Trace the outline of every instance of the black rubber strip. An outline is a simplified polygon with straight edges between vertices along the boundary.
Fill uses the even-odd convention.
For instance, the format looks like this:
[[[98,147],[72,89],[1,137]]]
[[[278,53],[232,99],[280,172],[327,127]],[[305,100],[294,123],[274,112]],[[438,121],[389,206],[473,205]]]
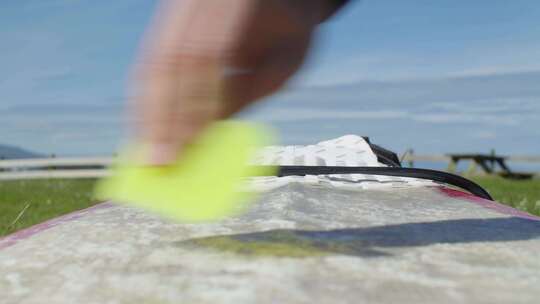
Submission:
[[[317,175],[344,174],[363,174],[389,176],[416,178],[435,181],[458,187],[465,190],[478,197],[489,200],[494,200],[487,191],[477,184],[463,177],[445,172],[427,169],[391,167],[357,167],[335,166],[280,166],[277,176],[294,176]]]

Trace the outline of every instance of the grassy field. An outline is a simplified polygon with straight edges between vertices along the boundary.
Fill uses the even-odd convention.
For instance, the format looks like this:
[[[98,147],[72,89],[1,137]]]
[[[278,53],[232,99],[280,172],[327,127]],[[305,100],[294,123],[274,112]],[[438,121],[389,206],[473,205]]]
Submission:
[[[518,209],[540,216],[540,179],[534,179],[525,181],[511,180],[507,180],[497,176],[495,177],[474,177],[470,178],[486,189],[492,196],[495,200],[506,204]]]
[[[0,236],[5,235],[57,216],[94,205],[96,201],[92,197],[92,189],[96,180],[45,180],[0,182]],[[511,181],[496,177],[475,177],[474,180],[488,190],[496,200],[533,214],[540,215],[540,180],[522,181]]]
[[[69,212],[86,208],[95,204],[95,200],[92,197],[92,191],[95,181],[90,179],[82,179],[80,180],[41,180],[19,181],[4,181],[0,182],[0,236],[8,234]]]

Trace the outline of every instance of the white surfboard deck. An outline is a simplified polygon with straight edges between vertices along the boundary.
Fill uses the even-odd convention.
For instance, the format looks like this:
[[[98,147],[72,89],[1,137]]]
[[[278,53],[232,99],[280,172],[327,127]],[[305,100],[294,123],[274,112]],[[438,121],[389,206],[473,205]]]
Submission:
[[[174,223],[140,210],[109,202],[49,221],[0,239],[0,303],[536,303],[540,296],[540,222],[538,218],[505,206],[431,183],[397,180],[392,181],[356,176],[308,177],[302,178],[260,179],[254,183],[265,193],[246,214],[215,223]]]

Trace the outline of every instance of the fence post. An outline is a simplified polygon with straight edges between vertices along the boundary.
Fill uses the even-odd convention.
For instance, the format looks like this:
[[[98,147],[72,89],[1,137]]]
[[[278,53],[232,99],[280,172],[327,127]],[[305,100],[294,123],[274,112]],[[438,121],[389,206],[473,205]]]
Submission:
[[[495,172],[495,159],[496,153],[495,149],[491,149],[491,152],[490,153],[492,158],[490,162],[491,162],[491,168],[492,172]]]
[[[448,165],[447,171],[451,173],[456,173],[457,169],[457,160],[453,157],[452,156]]]
[[[409,159],[409,167],[412,168],[414,167],[414,151],[411,147],[411,149],[409,149],[410,158]]]

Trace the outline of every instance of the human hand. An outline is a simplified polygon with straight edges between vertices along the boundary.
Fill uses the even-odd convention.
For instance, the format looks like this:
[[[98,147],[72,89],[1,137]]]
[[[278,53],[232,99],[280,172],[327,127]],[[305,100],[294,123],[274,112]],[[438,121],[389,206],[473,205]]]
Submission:
[[[328,12],[328,0],[169,0],[161,3],[144,41],[139,59],[135,66],[133,87],[134,93],[131,112],[136,122],[136,138],[150,147],[150,158],[146,161],[151,165],[165,165],[175,160],[183,147],[193,141],[200,132],[212,121],[230,116],[259,99],[275,92],[299,69],[309,48],[314,29]]]

